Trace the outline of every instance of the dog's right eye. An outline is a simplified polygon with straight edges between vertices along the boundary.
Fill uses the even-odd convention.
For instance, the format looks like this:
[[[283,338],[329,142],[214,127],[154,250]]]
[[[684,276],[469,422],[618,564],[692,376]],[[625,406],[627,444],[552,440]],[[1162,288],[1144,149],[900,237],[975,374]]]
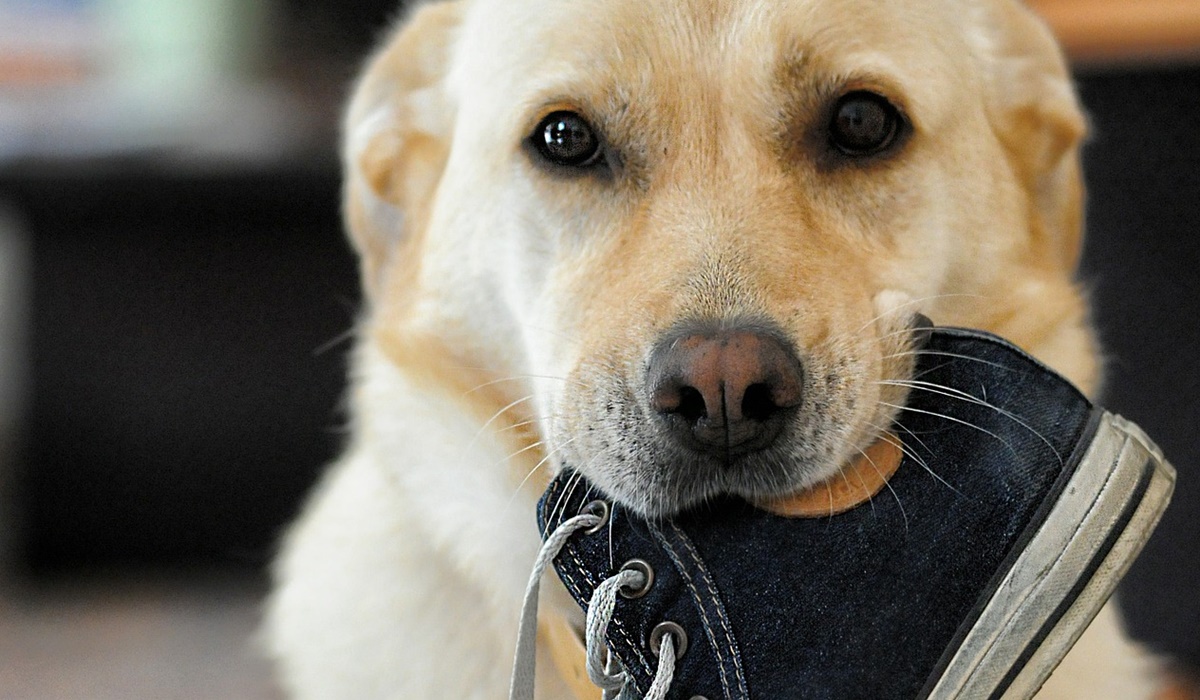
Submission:
[[[573,168],[582,168],[598,163],[603,153],[602,144],[593,127],[579,114],[568,111],[557,111],[543,118],[528,139],[535,153],[543,160],[554,165]]]

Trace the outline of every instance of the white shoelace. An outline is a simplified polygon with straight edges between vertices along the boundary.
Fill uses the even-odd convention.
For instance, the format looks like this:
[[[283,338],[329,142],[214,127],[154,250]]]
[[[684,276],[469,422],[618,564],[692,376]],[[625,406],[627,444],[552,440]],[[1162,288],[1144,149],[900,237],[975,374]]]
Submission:
[[[600,527],[606,520],[602,516],[585,512],[561,523],[547,538],[536,559],[527,585],[518,632],[518,638],[510,687],[509,700],[534,700],[538,601],[542,575],[573,534],[580,530]],[[606,633],[613,614],[617,597],[622,589],[639,588],[645,584],[644,574],[640,571],[624,569],[598,585],[589,603],[587,614],[586,634],[587,671],[592,682],[606,691],[624,691],[633,687],[625,670],[610,671],[605,667]],[[670,633],[661,640],[659,662],[654,680],[643,700],[663,700],[673,680],[675,665],[675,641]]]

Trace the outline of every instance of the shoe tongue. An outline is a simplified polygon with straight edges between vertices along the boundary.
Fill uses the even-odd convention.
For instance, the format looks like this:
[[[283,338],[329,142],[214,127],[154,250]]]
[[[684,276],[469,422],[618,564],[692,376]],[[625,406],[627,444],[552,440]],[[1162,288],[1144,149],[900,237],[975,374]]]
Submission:
[[[779,516],[798,518],[814,518],[827,517],[847,511],[869,500],[881,491],[898,468],[903,456],[898,438],[890,434],[884,434],[855,459],[849,462],[830,478],[798,492],[779,497],[756,501],[755,506]]]

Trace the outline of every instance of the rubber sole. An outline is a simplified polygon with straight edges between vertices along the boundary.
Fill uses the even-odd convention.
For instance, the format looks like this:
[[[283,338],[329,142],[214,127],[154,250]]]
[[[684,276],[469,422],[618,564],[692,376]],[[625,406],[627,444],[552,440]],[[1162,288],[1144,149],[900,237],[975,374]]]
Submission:
[[[1103,606],[1155,527],[1170,500],[1176,473],[1155,444],[1133,423],[1106,411],[1100,418],[1090,444],[1053,507],[1006,574],[927,697],[931,700],[969,699],[1020,700],[1032,698]]]

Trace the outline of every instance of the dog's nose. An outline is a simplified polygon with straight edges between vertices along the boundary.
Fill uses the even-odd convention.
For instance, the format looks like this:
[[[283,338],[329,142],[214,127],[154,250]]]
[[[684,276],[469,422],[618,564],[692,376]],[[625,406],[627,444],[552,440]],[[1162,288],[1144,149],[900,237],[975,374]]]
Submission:
[[[766,332],[742,329],[724,329],[707,332],[688,332],[664,338],[651,354],[647,377],[651,407],[666,420],[674,439],[691,448],[728,457],[736,456],[765,448],[778,436],[788,411],[800,405],[803,393],[804,375],[800,360],[781,340]]]

